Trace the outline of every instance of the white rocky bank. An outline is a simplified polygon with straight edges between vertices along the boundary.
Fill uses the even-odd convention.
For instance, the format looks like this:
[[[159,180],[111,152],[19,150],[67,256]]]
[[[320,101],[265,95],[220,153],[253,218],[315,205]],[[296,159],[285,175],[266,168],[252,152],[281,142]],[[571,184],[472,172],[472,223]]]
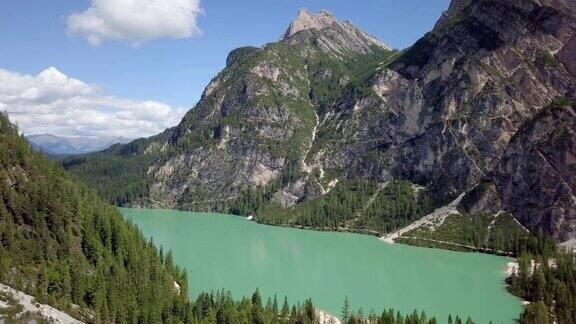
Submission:
[[[324,311],[320,310],[316,310],[316,316],[318,320],[319,324],[341,324],[341,321],[336,317]]]
[[[18,322],[29,323],[37,323],[40,319],[54,323],[64,323],[69,324],[84,323],[77,320],[65,313],[59,310],[47,305],[37,303],[33,297],[22,292],[5,285],[0,284],[0,310],[4,310],[14,308],[19,308],[21,305],[21,310],[16,314],[12,318]],[[0,314],[0,323],[2,323],[8,318],[2,317],[6,315]]]

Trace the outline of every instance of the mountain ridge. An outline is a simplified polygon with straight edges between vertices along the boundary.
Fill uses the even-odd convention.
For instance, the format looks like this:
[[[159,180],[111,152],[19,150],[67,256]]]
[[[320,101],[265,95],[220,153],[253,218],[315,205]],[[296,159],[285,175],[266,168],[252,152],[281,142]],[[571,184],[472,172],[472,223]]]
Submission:
[[[575,98],[576,78],[573,71],[575,18],[572,4],[559,0],[544,1],[528,0],[455,0],[433,29],[409,48],[401,52],[384,50],[367,39],[350,37],[350,32],[325,12],[318,17],[306,12],[290,26],[280,42],[268,44],[261,48],[244,48],[233,51],[228,57],[227,67],[210,82],[196,108],[189,111],[178,126],[160,135],[161,141],[141,140],[137,153],[113,157],[124,162],[142,159],[149,161],[138,176],[146,178],[145,189],[127,199],[108,195],[109,199],[124,205],[259,213],[261,217],[311,201],[327,199],[332,190],[346,198],[343,188],[365,188],[346,181],[366,178],[368,189],[395,180],[404,181],[398,188],[414,188],[403,192],[412,210],[424,210],[414,198],[414,192],[426,192],[439,207],[466,193],[467,218],[499,212],[488,197],[505,201],[503,208],[519,213],[518,199],[500,181],[482,192],[482,183],[492,183],[502,158],[509,154],[528,154],[511,142],[527,123],[559,98]],[[568,203],[551,214],[545,207],[533,207],[534,217],[515,216],[533,232],[543,231],[562,241],[573,238],[575,222],[562,211],[574,207],[574,194],[560,190],[568,195]],[[384,212],[337,217],[323,212],[311,222],[318,226],[331,221],[342,227],[382,231],[365,225],[369,218],[376,227],[390,217]],[[70,170],[89,182],[100,181],[101,168],[92,168],[113,156],[105,152],[70,164]],[[291,215],[278,224],[299,225],[310,221]],[[552,184],[543,182],[541,190],[549,191]],[[566,148],[573,151],[567,132]],[[570,163],[567,173],[576,174]],[[537,136],[528,141],[545,140]],[[534,176],[545,178],[544,171]],[[359,199],[371,198],[352,194]]]
[[[30,142],[35,150],[40,151],[53,156],[74,155],[90,153],[103,150],[115,144],[124,144],[132,141],[132,139],[115,136],[102,136],[98,137],[92,136],[58,136],[50,134],[33,134],[29,135],[26,135],[26,139]]]

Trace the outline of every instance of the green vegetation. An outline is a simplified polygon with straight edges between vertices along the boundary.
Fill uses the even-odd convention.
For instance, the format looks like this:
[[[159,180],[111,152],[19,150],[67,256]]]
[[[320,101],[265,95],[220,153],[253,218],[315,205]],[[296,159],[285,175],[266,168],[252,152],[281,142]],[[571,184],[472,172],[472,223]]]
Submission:
[[[162,150],[159,143],[166,143],[173,129],[168,129],[164,133],[148,138],[139,139],[127,144],[117,144],[104,151],[85,155],[84,156],[67,158],[61,161],[62,166],[80,180],[97,191],[99,195],[109,202],[122,206],[129,202],[148,197],[148,190],[150,179],[147,173],[151,163],[165,154]]]
[[[404,226],[420,218],[427,213],[432,210],[432,203],[425,189],[416,191],[409,182],[396,180],[384,185],[371,181],[357,179],[353,180],[341,180],[329,193],[318,198],[298,204],[289,208],[284,208],[270,201],[277,188],[250,190],[245,192],[230,211],[237,214],[245,215],[254,214],[259,222],[272,225],[294,226],[327,230],[340,230],[362,232],[380,235]]]
[[[428,318],[424,311],[420,312],[414,310],[411,314],[403,315],[399,312],[392,309],[384,310],[381,315],[377,315],[372,311],[369,315],[365,316],[361,308],[357,312],[353,312],[350,308],[350,303],[348,297],[345,297],[344,304],[342,310],[341,318],[345,324],[434,324],[439,323],[435,317]],[[453,318],[450,314],[447,319],[447,324],[475,324],[469,316],[464,322],[460,317],[457,316]]]
[[[443,224],[433,231],[428,228],[420,228],[407,233],[397,241],[402,243],[448,249],[481,251],[491,253],[508,253],[514,256],[518,256],[519,270],[508,279],[509,289],[511,293],[529,302],[520,317],[519,322],[529,324],[554,323],[576,323],[576,259],[573,253],[558,250],[552,238],[541,234],[536,236],[523,229],[509,213],[500,213],[495,215],[487,215],[475,217],[463,214],[454,214],[447,217]]]
[[[187,275],[171,262],[171,254],[161,257],[151,242],[146,242],[135,226],[125,222],[116,209],[99,199],[91,190],[71,179],[62,169],[39,154],[32,152],[25,139],[21,138],[3,114],[0,119],[0,213],[0,281],[35,296],[39,302],[49,304],[66,311],[77,317],[96,322],[124,322],[130,320],[151,323],[185,318],[187,306]],[[180,287],[180,293],[175,288],[175,281]]]
[[[90,190],[75,181],[56,165],[37,153],[33,153],[24,139],[18,136],[15,127],[10,124],[5,116],[0,116],[0,196],[3,202],[0,206],[0,281],[35,296],[38,302],[49,304],[87,322],[135,322],[148,323],[171,322],[200,323],[313,323],[317,321],[312,300],[291,307],[285,297],[281,306],[275,297],[264,304],[257,290],[250,298],[234,301],[229,292],[201,293],[195,301],[188,301],[186,273],[173,263],[171,252],[157,251],[152,241],[147,242],[135,226],[125,221],[113,207],[105,203]],[[354,190],[374,192],[374,184],[350,184]],[[9,321],[20,309],[16,304],[2,311]],[[401,193],[403,187],[398,183],[390,194]],[[39,323],[43,319],[34,317]]]
[[[511,214],[503,212],[497,214],[474,217],[462,212],[448,216],[441,225],[432,228],[424,226],[405,233],[397,242],[429,247],[435,247],[454,250],[466,250],[481,251],[491,253],[517,255],[523,251],[533,250],[537,243],[537,238],[526,231],[514,218]]]
[[[371,53],[367,54],[358,54],[352,55],[344,60],[329,56],[323,55],[315,56],[306,61],[311,81],[309,97],[320,112],[335,104],[338,99],[342,96],[345,88],[349,85],[353,85],[358,87],[365,83],[370,77],[374,75],[379,68],[387,67],[390,63],[398,54],[398,52],[384,50],[378,47],[374,46]]]
[[[237,323],[241,324],[245,323],[262,324],[274,323],[297,324],[308,324],[317,323],[316,312],[311,299],[306,300],[303,304],[299,304],[290,306],[285,296],[281,306],[275,296],[272,300],[270,297],[264,305],[258,290],[249,298],[244,298],[239,301],[233,300],[229,292],[222,291],[215,293],[201,293],[193,304],[192,307],[193,318],[192,323]]]
[[[171,252],[158,251],[152,241],[147,242],[140,231],[130,222],[126,222],[115,208],[102,201],[93,191],[75,181],[56,164],[45,159],[41,154],[32,152],[25,139],[18,136],[18,131],[4,115],[0,115],[0,212],[0,281],[35,297],[38,302],[48,304],[86,322],[105,323],[112,322],[167,323],[315,323],[314,307],[310,299],[301,305],[290,306],[285,299],[280,310],[276,299],[263,306],[258,290],[251,298],[234,301],[228,291],[214,294],[201,293],[194,302],[188,300],[187,273],[174,264]],[[9,307],[0,310],[0,317],[9,322],[22,308],[4,293],[0,298],[9,302]],[[33,314],[23,314],[20,319],[30,318],[40,323],[44,320]],[[131,155],[126,150],[122,154]]]
[[[290,306],[285,296],[281,305],[276,296],[268,299],[264,305],[258,290],[249,298],[244,298],[240,301],[235,301],[230,297],[230,293],[222,291],[215,293],[201,293],[193,305],[194,323],[245,323],[262,324],[266,323],[299,324],[310,324],[318,322],[316,311],[310,298],[301,304]],[[428,318],[425,312],[415,312],[404,315],[391,309],[385,310],[379,315],[372,313],[366,316],[361,309],[353,313],[346,297],[340,319],[347,324],[366,324],[370,323],[385,324],[434,324],[438,323],[435,317]],[[474,324],[470,317],[465,321],[456,316],[453,321],[451,314],[448,319],[448,324]]]
[[[219,144],[227,127],[235,131],[234,150],[253,150],[269,154],[273,157],[289,160],[301,160],[313,129],[317,122],[315,112],[321,115],[324,109],[335,104],[343,94],[343,90],[349,82],[361,83],[357,80],[368,78],[389,61],[397,53],[376,47],[368,54],[349,53],[345,58],[328,55],[312,42],[308,44],[293,46],[282,43],[272,43],[258,49],[249,47],[236,49],[230,53],[227,67],[212,80],[216,85],[206,92],[196,107],[186,114],[179,125],[151,138],[138,140],[125,145],[118,145],[102,152],[65,159],[62,163],[63,167],[95,190],[109,202],[122,206],[148,199],[152,176],[148,172],[152,165],[159,165],[176,156],[193,152],[203,153]],[[197,207],[194,201],[181,201],[180,208]],[[327,140],[331,132],[318,133],[317,142]],[[204,198],[192,188],[190,196],[199,200]],[[275,81],[261,75],[278,73]],[[224,209],[228,206],[207,206],[213,210]],[[315,153],[316,145],[310,152]]]
[[[574,254],[557,250],[552,240],[548,239],[540,239],[537,249],[523,253],[518,259],[519,266],[517,273],[513,274],[509,280],[509,290],[514,294],[530,302],[520,316],[520,323],[537,323],[541,324],[552,323],[576,323],[576,263]]]

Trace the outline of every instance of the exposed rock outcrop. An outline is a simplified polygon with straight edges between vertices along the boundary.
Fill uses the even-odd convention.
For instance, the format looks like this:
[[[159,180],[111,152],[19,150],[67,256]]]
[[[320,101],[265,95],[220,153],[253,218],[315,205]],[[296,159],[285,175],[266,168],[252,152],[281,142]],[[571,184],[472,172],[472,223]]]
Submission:
[[[39,323],[75,324],[79,324],[83,323],[63,312],[48,305],[40,304],[35,301],[35,298],[20,291],[15,290],[8,286],[0,284],[0,322],[13,323]]]
[[[393,50],[390,46],[382,42],[373,36],[361,30],[348,20],[339,22],[331,12],[324,10],[316,14],[311,13],[305,9],[301,9],[296,18],[289,26],[281,38],[282,42],[293,45],[305,42],[311,39],[306,34],[316,34],[314,40],[319,47],[325,50],[335,52],[341,55],[351,52],[366,53],[370,53],[373,46],[386,50]]]
[[[502,200],[503,207],[511,212],[524,224],[529,228],[535,230],[541,229],[553,233],[561,241],[576,238],[576,176],[576,105],[572,106],[566,104],[552,107],[538,114],[523,127],[514,137],[509,144],[497,168],[492,176],[493,180],[496,184]]]

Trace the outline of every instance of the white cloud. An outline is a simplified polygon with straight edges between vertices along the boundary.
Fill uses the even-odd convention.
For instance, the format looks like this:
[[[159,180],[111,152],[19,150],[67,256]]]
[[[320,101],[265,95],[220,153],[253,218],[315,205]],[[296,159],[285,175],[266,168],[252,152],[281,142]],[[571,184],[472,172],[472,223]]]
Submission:
[[[67,136],[121,136],[133,138],[152,135],[177,124],[186,112],[186,108],[175,108],[163,103],[149,100],[141,101],[118,97],[107,94],[99,87],[67,76],[52,66],[36,76],[22,74],[0,69],[0,109],[7,111],[11,121],[16,123],[25,134],[41,134],[46,133]]]
[[[91,6],[83,12],[70,15],[67,20],[69,33],[83,36],[93,45],[98,45],[105,39],[126,40],[138,45],[154,39],[165,38],[185,38],[200,35],[201,31],[197,25],[197,16],[203,12],[200,6],[200,0],[92,0]]]

